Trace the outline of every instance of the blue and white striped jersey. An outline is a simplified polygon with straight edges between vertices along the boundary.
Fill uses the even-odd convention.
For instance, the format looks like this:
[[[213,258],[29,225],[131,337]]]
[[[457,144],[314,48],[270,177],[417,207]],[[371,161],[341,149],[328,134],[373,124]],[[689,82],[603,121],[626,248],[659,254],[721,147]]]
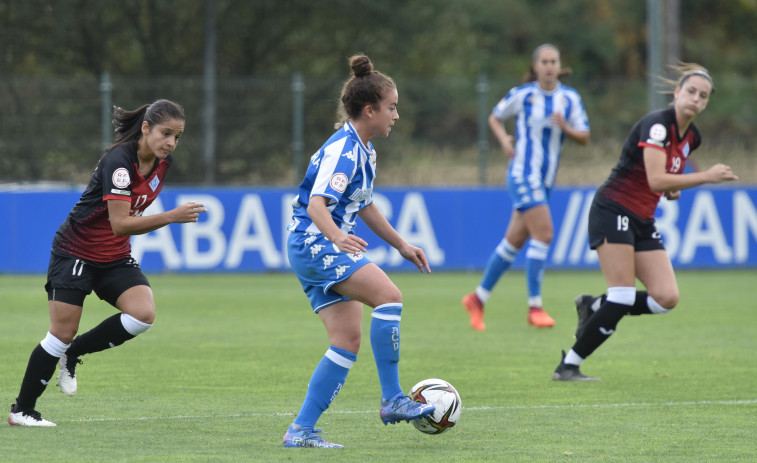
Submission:
[[[373,202],[373,184],[376,173],[376,153],[371,143],[364,145],[351,123],[347,122],[331,136],[318,152],[312,156],[304,179],[293,202],[293,221],[288,227],[289,231],[316,233],[321,233],[312,222],[307,212],[307,208],[311,196],[324,196],[329,198],[328,208],[334,221],[344,233],[351,233],[354,229],[357,212]]]
[[[545,91],[534,81],[511,89],[494,107],[493,114],[498,120],[503,121],[515,116],[515,156],[509,163],[509,177],[528,181],[541,181],[546,188],[553,187],[558,167],[561,147],[565,135],[564,131],[550,121],[549,116],[554,113],[562,114],[568,125],[579,131],[589,131],[588,118],[580,96],[577,91],[560,83],[554,91]]]

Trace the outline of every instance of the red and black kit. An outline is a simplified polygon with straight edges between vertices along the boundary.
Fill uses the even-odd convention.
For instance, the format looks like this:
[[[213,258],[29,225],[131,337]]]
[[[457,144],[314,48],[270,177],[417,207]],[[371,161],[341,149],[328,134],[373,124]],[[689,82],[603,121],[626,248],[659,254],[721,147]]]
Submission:
[[[687,129],[680,137],[676,120],[674,107],[647,114],[634,125],[623,147],[621,156],[606,182],[598,189],[595,200],[601,204],[608,200],[619,204],[642,219],[654,219],[654,214],[662,193],[652,191],[649,186],[643,155],[644,147],[658,149],[667,155],[666,172],[673,174],[682,174],[690,153],[700,145],[701,139],[699,132],[692,122]]]
[[[103,155],[93,173],[86,189],[56,233],[53,242],[53,252],[57,251],[94,262],[109,262],[131,257],[130,236],[115,236],[109,221],[107,200],[131,201],[130,216],[140,216],[155,199],[161,191],[166,173],[173,159],[173,154],[163,159],[158,159],[147,177],[140,174],[137,154],[138,142],[134,140],[120,145]]]

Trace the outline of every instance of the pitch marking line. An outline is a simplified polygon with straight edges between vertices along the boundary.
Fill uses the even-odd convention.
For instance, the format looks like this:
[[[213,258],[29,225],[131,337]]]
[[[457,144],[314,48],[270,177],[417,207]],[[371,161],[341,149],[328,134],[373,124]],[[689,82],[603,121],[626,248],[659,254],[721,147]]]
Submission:
[[[632,402],[597,404],[538,405],[524,406],[493,406],[463,407],[463,411],[527,410],[550,409],[572,409],[654,407],[666,406],[670,407],[691,406],[726,405],[750,405],[757,404],[757,399],[743,399],[739,400],[707,400],[697,401],[663,402],[656,403],[650,402]],[[59,422],[79,423],[106,422],[146,421],[155,420],[183,420],[206,419],[241,418],[270,417],[293,416],[292,412],[277,412],[275,413],[249,413],[209,415],[185,415],[163,416],[124,417],[112,418],[94,418],[67,420],[55,420]],[[376,409],[370,410],[332,410],[325,412],[329,414],[363,414],[376,413]]]

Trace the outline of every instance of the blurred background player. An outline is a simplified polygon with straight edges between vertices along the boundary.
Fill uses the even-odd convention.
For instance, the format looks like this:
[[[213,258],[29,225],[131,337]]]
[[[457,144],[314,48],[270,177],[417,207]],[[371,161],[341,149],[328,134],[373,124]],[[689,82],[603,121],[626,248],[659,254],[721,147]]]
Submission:
[[[327,330],[330,346],[311,377],[303,404],[293,423],[289,427],[283,439],[283,447],[315,447],[338,448],[342,446],[324,440],[314,426],[341,389],[349,370],[356,360],[361,341],[363,304],[373,308],[370,339],[381,388],[380,417],[384,424],[417,419],[434,411],[434,406],[415,402],[404,395],[400,386],[398,369],[400,342],[399,324],[403,308],[401,292],[381,269],[365,257],[367,243],[353,233],[357,216],[377,235],[423,272],[431,272],[424,251],[405,242],[388,222],[373,202],[373,184],[376,173],[376,153],[370,140],[375,137],[387,137],[398,118],[398,91],[391,78],[373,69],[371,61],[365,55],[355,55],[348,60],[353,76],[345,82],[341,93],[336,131],[311,158],[305,177],[293,202],[293,222],[289,225],[288,256],[315,313],[319,315]]]
[[[173,160],[173,153],[184,130],[185,116],[182,106],[167,100],[159,100],[130,112],[116,106],[113,120],[118,138],[100,159],[83,194],[55,234],[45,288],[48,294],[50,321],[50,331],[31,353],[18,397],[10,409],[9,424],[31,426],[56,426],[53,422],[43,419],[35,409],[37,399],[41,396],[59,363],[58,385],[64,394],[73,396],[77,389],[75,370],[81,356],[117,346],[150,329],[155,315],[155,304],[149,283],[138,263],[131,256],[130,236],[147,233],[172,223],[197,222],[199,213],[205,211],[203,204],[188,202],[170,211],[148,216],[141,216],[161,191],[166,173]],[[84,299],[92,291],[122,312],[106,319],[96,327],[74,339],[82,314]]]
[[[719,183],[738,179],[729,166],[718,164],[703,172],[683,173],[689,156],[701,143],[700,134],[693,122],[694,118],[705,109],[714,90],[713,82],[706,69],[696,64],[685,64],[676,68],[680,78],[668,83],[674,88],[671,107],[646,114],[634,125],[622,149],[621,157],[609,177],[596,193],[590,210],[588,228],[590,247],[597,251],[602,272],[607,284],[607,295],[595,298],[589,295],[579,295],[575,301],[578,314],[576,342],[555,370],[552,379],[562,381],[593,381],[599,379],[583,375],[578,368],[584,360],[615,332],[618,323],[625,315],[666,314],[677,305],[679,292],[673,267],[655,225],[655,210],[662,194],[669,200],[679,199],[681,190],[708,183]],[[646,291],[636,291],[635,278],[645,286]]]
[[[481,280],[474,292],[465,296],[461,302],[469,313],[471,326],[476,330],[484,331],[483,311],[492,290],[500,278],[509,268],[518,253],[530,237],[526,257],[526,272],[529,310],[527,322],[536,327],[552,327],[555,322],[544,310],[541,290],[546,258],[553,235],[553,225],[548,202],[557,172],[562,144],[566,135],[581,144],[588,144],[590,137],[588,118],[578,91],[560,83],[559,78],[570,73],[569,69],[561,69],[560,53],[554,45],[542,44],[533,52],[530,70],[525,79],[525,84],[512,89],[498,102],[489,118],[489,124],[509,161],[507,184],[513,206],[512,214],[504,237],[490,256]],[[507,133],[503,122],[515,117],[515,146],[512,136]]]

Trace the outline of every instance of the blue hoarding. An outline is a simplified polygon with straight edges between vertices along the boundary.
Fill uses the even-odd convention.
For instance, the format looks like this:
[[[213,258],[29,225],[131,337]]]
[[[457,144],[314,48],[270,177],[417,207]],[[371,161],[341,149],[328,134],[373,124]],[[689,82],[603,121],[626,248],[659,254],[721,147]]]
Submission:
[[[190,200],[205,203],[208,210],[198,223],[174,225],[132,238],[133,254],[147,272],[195,272],[218,271],[245,272],[283,271],[289,269],[284,243],[294,189],[268,188],[167,188],[146,213],[162,212]],[[481,270],[493,249],[502,238],[511,212],[509,197],[504,188],[380,188],[373,199],[390,222],[406,240],[424,249],[433,270]],[[757,187],[716,187],[688,189],[678,201],[662,201],[657,211],[658,226],[676,268],[757,268]],[[4,213],[0,236],[0,273],[46,273],[51,241],[56,230],[81,193],[79,187],[49,190],[0,190],[0,205]],[[583,269],[598,268],[596,254],[588,249],[586,219],[595,188],[562,188],[553,190],[551,204],[555,233],[548,259],[549,268]],[[385,269],[414,269],[360,222],[356,232],[369,242],[369,257]],[[521,268],[525,258],[522,252],[514,264]]]

